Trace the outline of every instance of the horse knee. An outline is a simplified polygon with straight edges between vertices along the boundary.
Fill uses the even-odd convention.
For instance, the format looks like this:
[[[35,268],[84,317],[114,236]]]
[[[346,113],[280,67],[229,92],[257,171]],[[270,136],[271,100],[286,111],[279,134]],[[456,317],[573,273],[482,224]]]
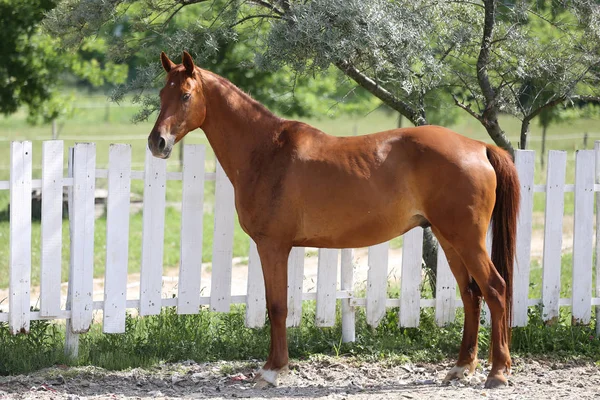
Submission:
[[[268,310],[270,319],[273,320],[285,319],[287,316],[287,304],[283,303],[276,302],[269,305]]]

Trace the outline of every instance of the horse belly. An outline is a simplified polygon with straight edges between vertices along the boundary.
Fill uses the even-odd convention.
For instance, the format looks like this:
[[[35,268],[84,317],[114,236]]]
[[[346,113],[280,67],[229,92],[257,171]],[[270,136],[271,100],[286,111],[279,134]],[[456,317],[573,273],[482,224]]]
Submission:
[[[321,210],[315,210],[304,214],[302,220],[302,228],[298,233],[293,245],[300,246],[334,248],[346,248],[365,247],[384,242],[400,235],[412,228],[422,223],[422,219],[415,215],[413,211],[396,203],[396,207],[367,209],[363,208],[349,209],[345,207],[339,207],[325,211]]]

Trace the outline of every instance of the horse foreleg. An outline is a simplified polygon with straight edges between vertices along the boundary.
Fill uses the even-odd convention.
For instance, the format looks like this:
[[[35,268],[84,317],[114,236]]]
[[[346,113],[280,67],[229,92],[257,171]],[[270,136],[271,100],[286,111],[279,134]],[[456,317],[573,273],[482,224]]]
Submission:
[[[288,351],[286,331],[287,303],[287,262],[291,246],[268,243],[261,243],[257,245],[261,261],[265,285],[267,310],[270,322],[271,339],[269,355],[266,363],[258,373],[263,383],[277,385],[279,373],[287,369],[288,361]]]

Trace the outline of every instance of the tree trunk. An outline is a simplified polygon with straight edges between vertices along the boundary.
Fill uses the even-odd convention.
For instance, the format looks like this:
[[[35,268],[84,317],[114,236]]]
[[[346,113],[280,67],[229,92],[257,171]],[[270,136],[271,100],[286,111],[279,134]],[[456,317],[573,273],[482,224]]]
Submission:
[[[541,160],[541,166],[543,169],[545,162],[545,153],[546,141],[547,125],[543,125],[542,130],[542,139],[540,157],[541,157],[540,162]]]
[[[527,149],[530,120],[526,118],[527,119],[523,120],[521,128],[519,145],[519,149]]]
[[[437,264],[438,246],[438,242],[429,227],[424,229],[423,234],[423,259],[425,272],[434,296],[435,296],[437,276]]]

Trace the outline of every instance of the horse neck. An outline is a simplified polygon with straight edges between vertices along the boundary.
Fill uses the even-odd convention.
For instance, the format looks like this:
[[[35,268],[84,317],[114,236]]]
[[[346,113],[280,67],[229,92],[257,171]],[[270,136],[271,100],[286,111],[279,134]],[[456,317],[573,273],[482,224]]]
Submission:
[[[235,180],[238,175],[249,168],[251,161],[251,157],[256,157],[256,151],[259,149],[266,152],[273,146],[283,120],[277,117],[230,82],[219,76],[203,69],[203,83],[206,106],[206,117],[201,128],[205,133],[209,142],[228,177],[235,186]]]

